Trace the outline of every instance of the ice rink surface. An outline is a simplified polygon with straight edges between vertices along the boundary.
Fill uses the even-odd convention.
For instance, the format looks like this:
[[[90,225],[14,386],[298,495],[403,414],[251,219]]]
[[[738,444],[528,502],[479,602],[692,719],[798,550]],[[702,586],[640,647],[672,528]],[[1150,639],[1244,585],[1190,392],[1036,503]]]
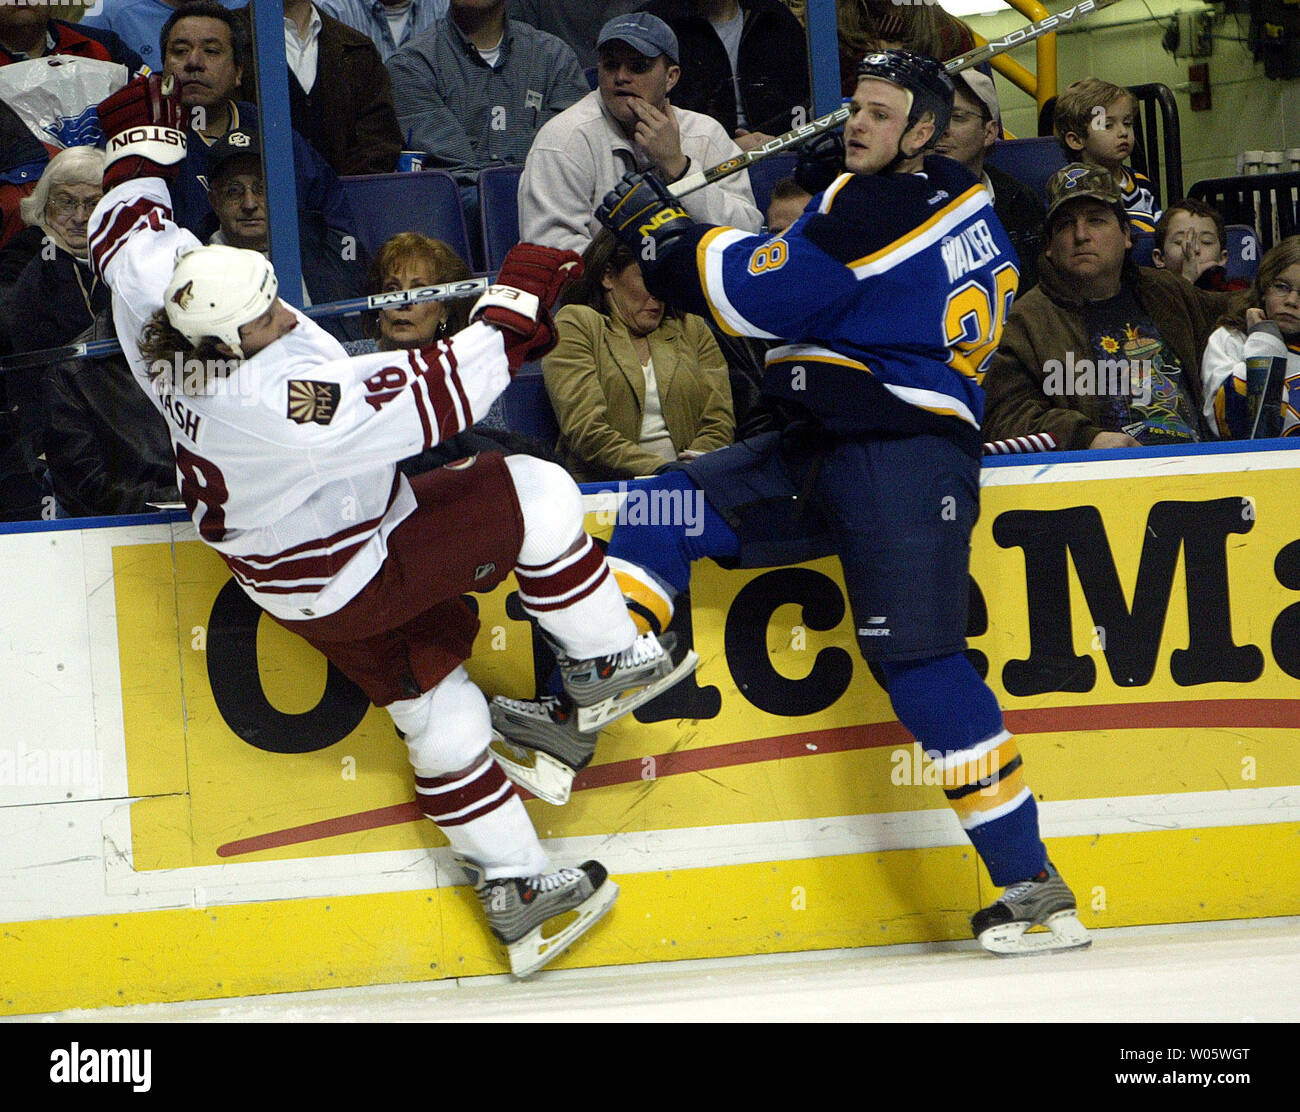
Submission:
[[[218,1023],[585,1022],[794,1022],[971,1023],[1115,1022],[1224,1024],[1294,1022],[1300,1018],[1300,917],[1094,931],[1089,950],[1016,959],[997,958],[978,949],[975,943],[931,944],[542,972],[522,983],[503,976],[72,1012],[23,1017],[28,1022]]]

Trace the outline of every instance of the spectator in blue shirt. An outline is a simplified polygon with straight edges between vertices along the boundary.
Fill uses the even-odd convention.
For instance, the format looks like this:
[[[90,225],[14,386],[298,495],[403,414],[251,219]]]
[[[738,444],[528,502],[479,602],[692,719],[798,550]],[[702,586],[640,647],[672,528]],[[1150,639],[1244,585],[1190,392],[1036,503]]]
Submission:
[[[449,0],[318,0],[319,9],[371,38],[384,61],[410,40],[448,16]]]

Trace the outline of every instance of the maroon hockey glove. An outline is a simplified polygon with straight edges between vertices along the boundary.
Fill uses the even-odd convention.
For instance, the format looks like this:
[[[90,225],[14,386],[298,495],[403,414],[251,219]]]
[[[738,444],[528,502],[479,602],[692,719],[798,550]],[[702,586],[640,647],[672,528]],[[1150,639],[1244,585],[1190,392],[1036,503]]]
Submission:
[[[98,106],[99,121],[105,136],[106,164],[103,186],[105,192],[126,181],[142,177],[159,177],[169,181],[175,179],[186,153],[184,112],[172,78],[154,74],[133,80]]]
[[[471,311],[470,321],[481,319],[502,331],[511,375],[515,374],[523,363],[539,358],[554,347],[556,340],[549,308],[565,284],[581,276],[583,268],[581,258],[575,252],[522,243],[512,248],[503,261],[495,283],[482,296]]]

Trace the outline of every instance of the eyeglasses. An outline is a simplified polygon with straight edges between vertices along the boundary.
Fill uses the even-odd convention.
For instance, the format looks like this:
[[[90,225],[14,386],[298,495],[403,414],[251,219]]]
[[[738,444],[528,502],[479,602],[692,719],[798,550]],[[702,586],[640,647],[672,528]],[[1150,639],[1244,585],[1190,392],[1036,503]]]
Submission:
[[[263,198],[265,194],[265,184],[261,179],[247,184],[235,181],[229,182],[218,190],[220,196],[226,201],[231,203],[243,200],[246,192],[251,191],[255,198]]]
[[[1283,300],[1287,299],[1293,294],[1300,293],[1300,289],[1283,280],[1274,280],[1267,288],[1267,292]]]
[[[985,116],[981,113],[972,112],[963,110],[955,110],[950,113],[950,121],[960,125],[975,121],[984,122]]]
[[[49,198],[47,206],[55,215],[66,218],[84,211],[88,217],[99,202],[99,197],[88,199],[79,199],[74,197],[62,196]]]

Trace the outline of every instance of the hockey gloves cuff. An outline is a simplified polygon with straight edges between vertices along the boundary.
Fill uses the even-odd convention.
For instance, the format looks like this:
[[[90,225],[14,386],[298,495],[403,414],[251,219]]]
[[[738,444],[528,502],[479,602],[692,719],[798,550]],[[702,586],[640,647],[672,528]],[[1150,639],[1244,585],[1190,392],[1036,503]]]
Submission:
[[[106,164],[103,186],[105,192],[126,181],[142,177],[159,177],[169,181],[175,178],[186,153],[186,139],[183,109],[172,77],[155,74],[133,80],[98,106],[99,121],[105,136]]]
[[[515,374],[523,363],[539,358],[555,346],[554,325],[548,310],[565,284],[581,276],[583,267],[581,258],[574,252],[521,243],[513,247],[504,259],[495,283],[479,299],[470,314],[471,322],[480,319],[499,328],[503,334],[510,373]]]
[[[844,171],[845,146],[842,131],[836,130],[818,136],[809,142],[800,150],[794,175],[797,184],[808,193],[815,195],[824,191]]]
[[[616,238],[633,252],[644,268],[667,256],[675,243],[693,227],[693,221],[667,189],[653,174],[646,172],[628,172],[614,190],[607,194],[595,214],[600,223],[610,230]]]

